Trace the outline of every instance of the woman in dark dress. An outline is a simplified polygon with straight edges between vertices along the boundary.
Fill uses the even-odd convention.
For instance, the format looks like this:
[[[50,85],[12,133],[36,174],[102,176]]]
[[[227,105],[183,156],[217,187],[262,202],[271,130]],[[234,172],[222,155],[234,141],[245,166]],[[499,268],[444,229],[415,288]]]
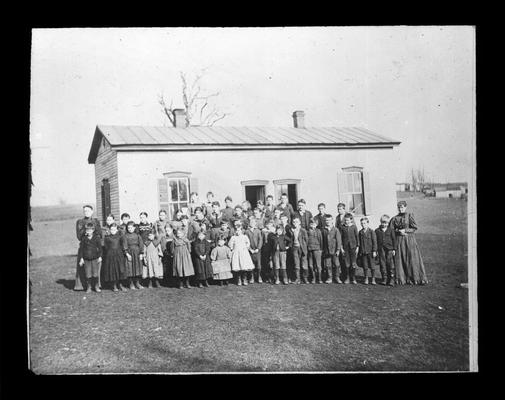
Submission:
[[[404,200],[397,203],[399,213],[390,220],[390,225],[394,230],[397,240],[397,246],[395,258],[396,280],[396,284],[424,284],[428,283],[424,266],[420,251],[415,238],[415,232],[418,228],[417,224],[412,213],[406,212],[407,204]]]
[[[124,237],[126,249],[126,269],[125,274],[128,279],[129,277],[129,285],[130,289],[142,289],[143,287],[139,282],[142,276],[143,268],[142,262],[144,250],[144,243],[140,235],[135,232],[136,227],[133,221],[129,221],[127,224],[126,233],[124,233]]]
[[[125,279],[125,260],[124,256],[126,252],[126,243],[122,234],[118,232],[118,227],[116,223],[113,223],[110,227],[110,234],[104,238],[104,254],[103,277],[104,282],[111,282],[113,287],[114,292],[127,290],[120,282],[120,280]]]
[[[192,243],[193,249],[193,263],[195,271],[196,278],[198,282],[198,287],[208,287],[208,283],[207,280],[213,278],[213,272],[211,264],[210,254],[211,250],[211,245],[209,240],[207,240],[206,233],[203,229],[198,234],[196,240]]]

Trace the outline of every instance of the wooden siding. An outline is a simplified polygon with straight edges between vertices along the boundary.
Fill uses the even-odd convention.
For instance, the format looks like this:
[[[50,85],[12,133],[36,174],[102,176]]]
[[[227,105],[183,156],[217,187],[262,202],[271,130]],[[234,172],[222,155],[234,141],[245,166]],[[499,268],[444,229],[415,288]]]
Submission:
[[[102,215],[102,207],[101,188],[103,179],[108,179],[110,186],[111,212],[116,218],[117,222],[119,222],[120,213],[119,200],[118,174],[117,159],[117,152],[112,149],[108,142],[104,139],[101,140],[105,140],[105,146],[101,143],[95,163],[95,176],[96,198],[96,210],[95,215],[103,224]]]

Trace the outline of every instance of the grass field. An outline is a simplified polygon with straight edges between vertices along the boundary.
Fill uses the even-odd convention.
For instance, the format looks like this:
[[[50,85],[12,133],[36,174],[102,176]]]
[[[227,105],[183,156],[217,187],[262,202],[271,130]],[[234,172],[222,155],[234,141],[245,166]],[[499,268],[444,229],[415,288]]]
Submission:
[[[167,287],[121,293],[106,291],[88,294],[72,291],[75,268],[75,219],[58,220],[56,210],[49,213],[39,210],[30,237],[31,260],[30,337],[32,370],[37,373],[60,373],[230,371],[375,371],[468,370],[468,291],[458,286],[467,280],[467,245],[466,202],[461,200],[410,198],[408,208],[416,214],[420,229],[417,235],[430,282],[427,286],[394,287],[355,285],[303,285],[275,286],[266,284],[223,288],[212,286],[207,289],[179,290]]]

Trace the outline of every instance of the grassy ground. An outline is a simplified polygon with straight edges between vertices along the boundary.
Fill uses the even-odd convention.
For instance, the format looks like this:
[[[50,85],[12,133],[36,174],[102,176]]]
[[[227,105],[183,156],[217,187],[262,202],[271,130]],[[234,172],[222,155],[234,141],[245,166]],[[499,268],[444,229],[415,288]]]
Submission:
[[[107,292],[87,294],[72,291],[75,266],[74,220],[35,223],[30,239],[33,256],[30,261],[31,294],[30,301],[30,337],[32,368],[36,373],[113,372],[258,371],[303,371],[468,370],[468,311],[467,290],[459,287],[459,283],[467,281],[466,202],[454,199],[427,199],[411,198],[408,202],[421,227],[417,236],[431,284],[420,287],[394,287],[355,285],[315,285],[285,286],[261,285],[218,287],[203,289],[179,290],[167,287],[122,293]]]

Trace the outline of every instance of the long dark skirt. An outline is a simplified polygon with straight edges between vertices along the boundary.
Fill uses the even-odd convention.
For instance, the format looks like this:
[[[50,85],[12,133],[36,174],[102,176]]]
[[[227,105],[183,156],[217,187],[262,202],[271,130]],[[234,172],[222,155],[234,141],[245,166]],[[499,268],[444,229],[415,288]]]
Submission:
[[[107,252],[105,255],[104,264],[102,270],[102,277],[105,282],[112,282],[121,280],[126,278],[125,270],[126,270],[124,258],[123,254],[121,249],[107,250]]]
[[[404,284],[408,283],[415,284],[424,284],[428,283],[424,265],[414,234],[409,234],[405,236],[398,235],[398,244],[395,259],[396,281],[397,284]]]
[[[131,256],[131,262],[125,256],[125,276],[129,278],[132,277],[137,277],[142,275],[142,271],[143,267],[142,263],[140,259],[140,249],[137,247],[133,247],[128,250]]]
[[[204,260],[200,259],[200,257],[196,256],[194,258],[193,263],[195,272],[195,276],[197,280],[204,280],[209,279],[213,277],[213,270],[211,264],[210,255],[207,255],[206,259]]]

